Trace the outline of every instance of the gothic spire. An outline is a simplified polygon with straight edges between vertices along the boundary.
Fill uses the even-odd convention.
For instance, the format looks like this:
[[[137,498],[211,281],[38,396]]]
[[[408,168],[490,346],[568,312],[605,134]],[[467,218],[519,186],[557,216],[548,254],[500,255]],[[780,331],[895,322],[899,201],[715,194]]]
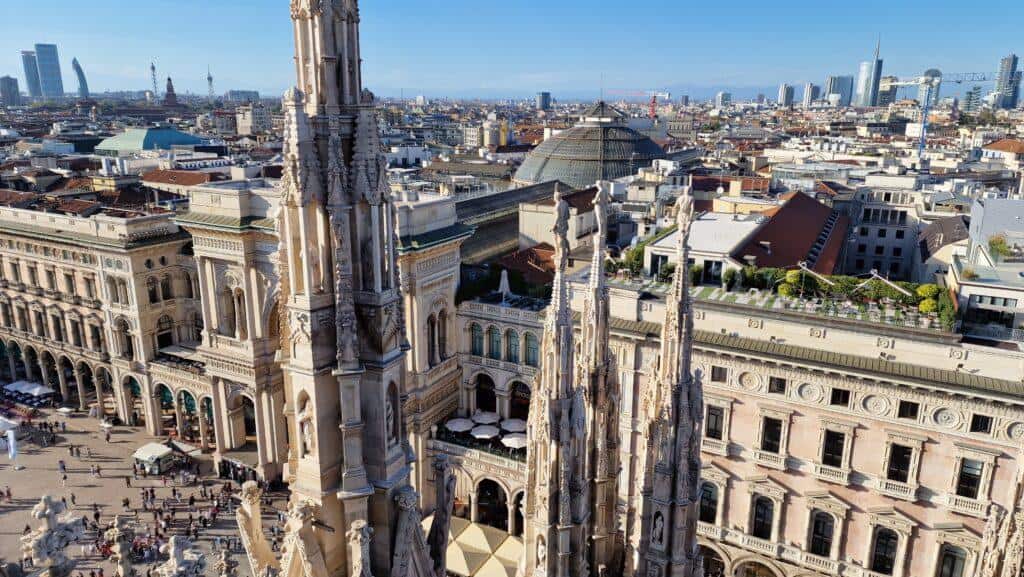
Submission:
[[[688,240],[693,216],[693,198],[687,190],[677,200],[677,241],[673,284],[667,299],[661,339],[661,353],[657,377],[647,385],[655,387],[648,410],[648,442],[644,478],[638,575],[693,577],[702,574],[696,538],[696,529],[700,459],[700,440],[703,406],[700,376],[692,373],[693,324],[689,286]]]

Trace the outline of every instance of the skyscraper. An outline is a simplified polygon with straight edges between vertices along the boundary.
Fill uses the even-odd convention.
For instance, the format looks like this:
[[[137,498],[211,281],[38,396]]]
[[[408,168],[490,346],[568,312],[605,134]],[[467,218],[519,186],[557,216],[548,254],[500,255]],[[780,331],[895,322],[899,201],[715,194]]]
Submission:
[[[818,100],[820,97],[820,87],[811,82],[805,83],[802,104],[803,108],[810,108],[814,101]]]
[[[850,106],[853,97],[854,77],[846,75],[847,76],[828,76],[825,83],[824,92],[825,99],[834,94],[839,95],[839,107],[845,107]]]
[[[38,98],[42,96],[36,54],[34,51],[22,51],[21,55],[28,93],[33,98]]]
[[[64,92],[57,46],[52,44],[35,44],[36,61],[38,69],[38,75],[42,97],[47,98],[63,98]]]
[[[77,58],[73,58],[72,65],[73,69],[76,74],[78,82],[78,94],[80,98],[85,99],[89,98],[89,90],[85,74]]]
[[[536,109],[544,111],[549,110],[551,106],[551,96],[550,92],[538,92],[536,96]]]
[[[778,104],[782,107],[787,107],[793,105],[794,95],[794,87],[788,84],[784,83],[780,85],[778,93]]]
[[[883,61],[880,57],[880,40],[876,45],[875,55],[873,60],[860,63],[859,74],[857,84],[857,105],[863,107],[878,106],[878,93],[882,73]]]
[[[21,100],[18,82],[16,78],[8,76],[0,77],[0,104],[7,106],[21,106]]]
[[[731,103],[731,93],[723,91],[721,91],[716,94],[714,101],[716,107],[721,108],[728,107]]]
[[[995,88],[996,98],[994,103],[997,108],[1008,109],[1016,108],[1019,98],[1019,88],[1021,76],[1017,69],[1019,61],[1016,54],[1012,53],[1001,59]]]

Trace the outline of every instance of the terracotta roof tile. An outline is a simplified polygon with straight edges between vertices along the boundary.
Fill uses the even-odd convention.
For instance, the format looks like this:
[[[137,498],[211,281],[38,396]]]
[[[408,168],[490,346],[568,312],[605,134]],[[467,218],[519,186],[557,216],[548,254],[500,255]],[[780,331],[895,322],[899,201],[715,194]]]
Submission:
[[[1005,138],[984,146],[984,150],[991,150],[1019,154],[1024,154],[1024,141]]]
[[[223,180],[228,180],[226,176],[220,173],[213,173],[193,171],[156,169],[144,174],[142,178],[143,182],[149,184],[167,184],[183,186],[195,186]]]

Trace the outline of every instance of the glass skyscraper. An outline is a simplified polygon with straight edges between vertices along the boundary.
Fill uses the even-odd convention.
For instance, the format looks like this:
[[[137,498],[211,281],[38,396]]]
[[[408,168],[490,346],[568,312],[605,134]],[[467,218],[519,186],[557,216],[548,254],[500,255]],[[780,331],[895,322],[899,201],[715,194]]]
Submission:
[[[43,98],[63,98],[64,92],[57,46],[52,44],[35,44],[35,52],[40,86]]]
[[[827,99],[830,95],[835,94],[839,95],[839,100],[838,105],[841,107],[847,107],[851,105],[853,96],[854,80],[853,76],[830,76],[826,78],[825,87],[825,98]]]
[[[995,104],[998,107],[1004,109],[1011,109],[1016,108],[1019,97],[1019,85],[1021,80],[1021,76],[1017,69],[1018,67],[1018,59],[1017,55],[1012,53],[1001,59],[997,79],[995,90],[997,97]]]
[[[40,81],[37,63],[36,53],[32,51],[22,51],[21,53],[24,73],[26,81],[26,85],[30,96],[34,98],[38,98],[42,96]]]

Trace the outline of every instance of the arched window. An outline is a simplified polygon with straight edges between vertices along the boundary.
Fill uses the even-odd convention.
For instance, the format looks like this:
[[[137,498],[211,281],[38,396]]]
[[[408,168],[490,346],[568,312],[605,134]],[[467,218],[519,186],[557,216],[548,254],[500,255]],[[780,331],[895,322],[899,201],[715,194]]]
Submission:
[[[512,363],[519,363],[519,338],[517,332],[512,329],[508,329],[505,334],[506,347],[505,356],[505,361]]]
[[[183,273],[184,292],[183,297],[190,299],[194,298],[194,288],[192,282],[192,277],[187,271]]]
[[[769,498],[762,496],[757,496],[754,501],[754,507],[751,534],[755,537],[765,540],[772,540],[774,510],[774,504]]]
[[[169,300],[173,299],[173,293],[172,288],[171,279],[170,275],[164,275],[161,279],[160,284],[161,288],[162,300]]]
[[[487,374],[481,374],[477,377],[476,390],[476,410],[484,412],[496,412],[497,408],[496,404],[495,383]]]
[[[128,323],[123,319],[119,319],[116,324],[116,327],[121,346],[121,353],[123,358],[130,360],[135,360],[133,340]]]
[[[500,360],[502,355],[501,338],[501,333],[497,328],[492,326],[488,330],[488,356],[493,359]]]
[[[878,528],[875,533],[870,560],[870,570],[884,575],[892,575],[895,567],[899,538],[896,532],[887,528]]]
[[[159,292],[158,283],[156,279],[152,277],[147,279],[147,285],[148,299],[150,304],[154,304],[159,302]]]
[[[447,338],[448,322],[447,311],[443,310],[438,313],[437,322],[438,327],[437,331],[438,337],[438,344],[437,344],[439,359],[444,360],[448,357]]]
[[[509,418],[515,419],[528,420],[531,391],[528,385],[518,381],[512,383],[511,389]]]
[[[710,524],[716,524],[717,519],[718,501],[718,491],[716,486],[710,483],[703,483],[700,491],[699,514],[699,521]]]
[[[171,346],[174,344],[174,337],[173,333],[174,325],[173,321],[170,316],[164,315],[159,318],[157,325],[157,333],[156,335],[158,348],[163,348]]]
[[[938,577],[963,577],[965,568],[966,556],[966,552],[962,549],[953,545],[944,544],[941,549],[939,561],[939,566]]]
[[[199,311],[192,313],[192,320],[191,324],[192,328],[192,340],[199,341],[202,337],[202,331],[204,327],[202,315]]]
[[[484,352],[484,339],[482,327],[474,322],[471,326],[471,353],[476,356],[483,356]]]
[[[430,315],[427,320],[427,325],[426,329],[427,333],[427,344],[428,366],[434,366],[437,358],[436,325],[436,321],[434,316]]]
[[[231,337],[236,337],[236,323],[235,300],[230,289],[226,286],[221,292],[219,297],[220,305],[220,316],[218,330],[220,334]]]
[[[539,351],[539,344],[537,339],[532,333],[526,333],[525,340],[525,363],[529,366],[534,367],[538,367]]]
[[[830,557],[832,552],[832,548],[834,529],[834,519],[832,515],[823,511],[817,510],[812,511],[811,524],[810,544],[809,549],[812,554],[822,557]]]

